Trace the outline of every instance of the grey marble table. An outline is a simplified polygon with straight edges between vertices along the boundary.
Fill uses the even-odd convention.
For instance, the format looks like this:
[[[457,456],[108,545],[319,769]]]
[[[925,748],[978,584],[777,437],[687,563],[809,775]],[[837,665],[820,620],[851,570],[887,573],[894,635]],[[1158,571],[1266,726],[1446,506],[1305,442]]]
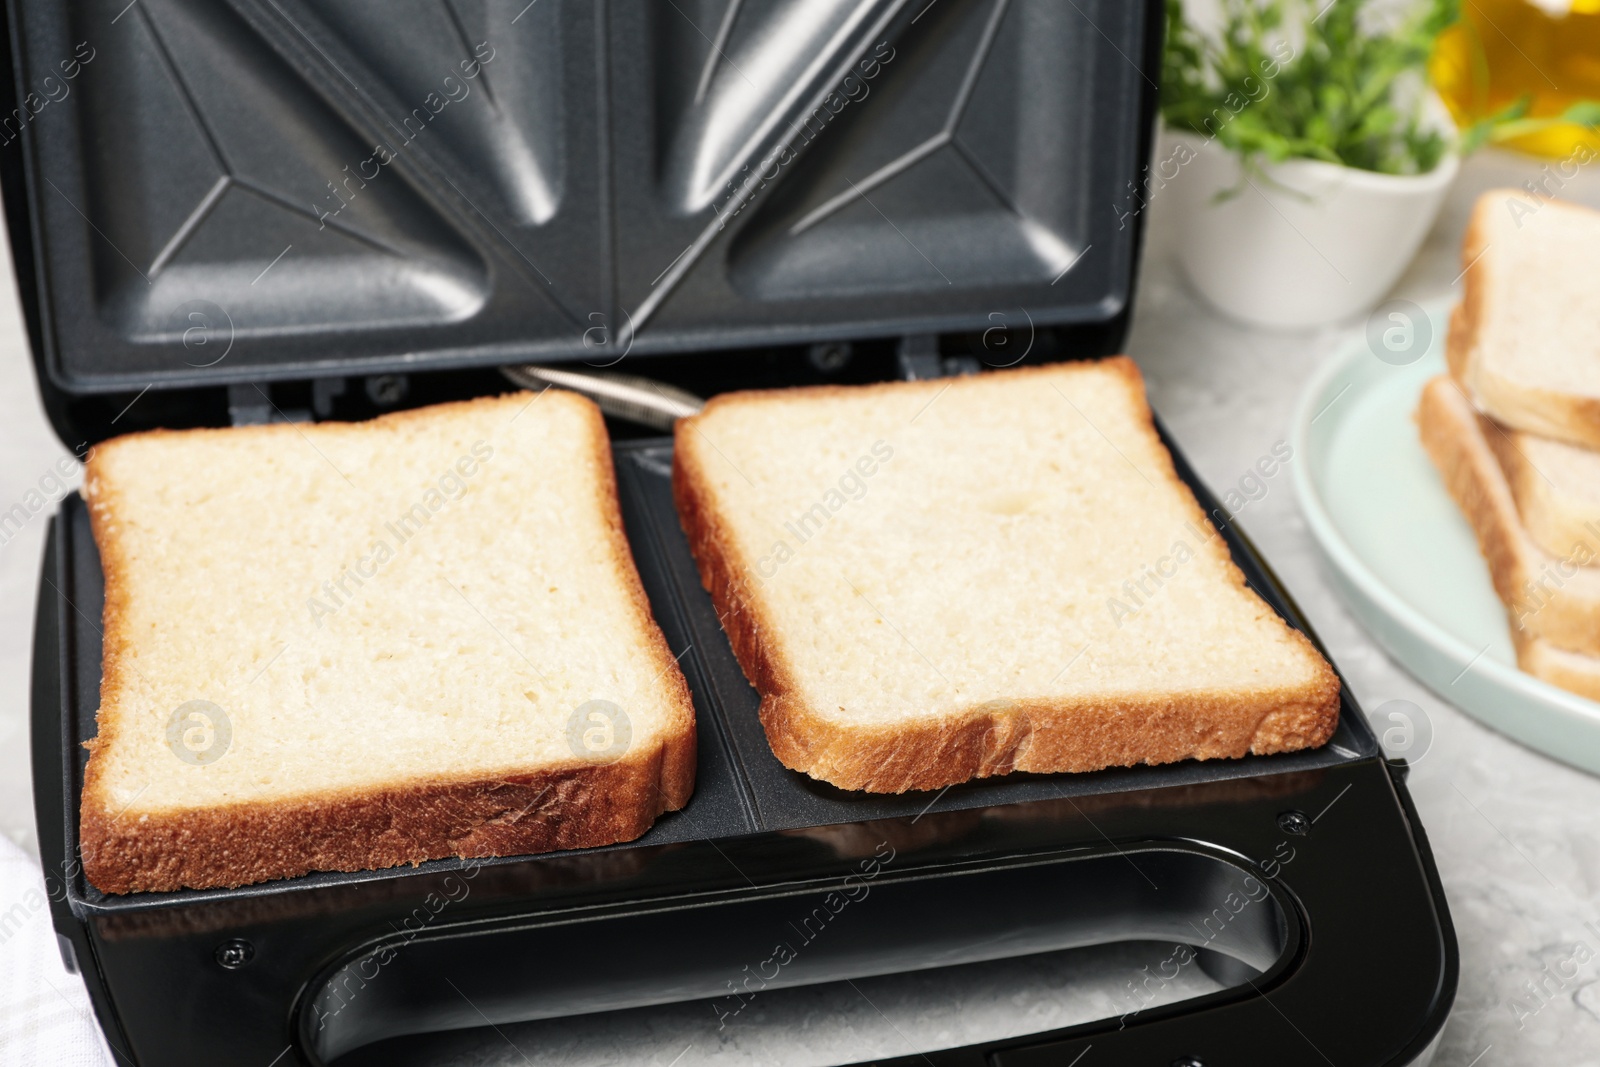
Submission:
[[[1417,683],[1383,654],[1335,598],[1294,500],[1290,472],[1284,470],[1237,518],[1305,610],[1366,707],[1402,697],[1423,707],[1434,739],[1409,779],[1437,858],[1462,950],[1459,994],[1435,1062],[1448,1067],[1600,1063],[1600,780],[1518,746],[1469,719]],[[1162,958],[1159,946],[1122,945],[1036,957],[1014,965],[980,965],[942,974],[896,977],[771,994],[722,1029],[705,1005],[693,1004],[507,1028],[501,1037],[440,1045],[440,1062],[522,1064],[525,1055],[561,1063],[838,1063],[1042,1029],[1126,1011],[1125,986],[1143,965]],[[1152,401],[1201,475],[1218,491],[1233,485],[1286,434],[1291,410],[1307,376],[1362,324],[1358,322],[1316,331],[1270,333],[1220,318],[1186,288],[1173,265],[1163,201],[1150,205],[1150,235],[1129,349],[1148,377]],[[26,717],[32,614],[45,525],[43,511],[0,547],[0,831],[31,850],[36,847],[31,809]],[[39,404],[14,290],[0,292],[0,512],[22,499],[66,452],[50,431]],[[1471,202],[1479,190],[1534,179],[1540,164],[1492,152],[1469,161],[1438,223],[1394,294],[1420,302],[1446,298],[1459,272],[1456,250]],[[1600,205],[1600,177],[1585,172],[1566,186],[1563,195]],[[1199,974],[1168,997],[1212,989]]]

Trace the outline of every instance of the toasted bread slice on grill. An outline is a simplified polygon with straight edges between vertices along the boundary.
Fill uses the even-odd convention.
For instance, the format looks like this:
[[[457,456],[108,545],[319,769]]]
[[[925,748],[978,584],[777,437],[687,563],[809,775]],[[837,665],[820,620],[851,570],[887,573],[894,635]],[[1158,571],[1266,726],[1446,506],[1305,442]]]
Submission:
[[[740,661],[761,695],[760,715],[774,752],[789,767],[844,788],[888,792],[927,789],[1014,770],[1048,772],[1286,751],[1325,743],[1337,725],[1339,680],[1314,647],[1247,587],[1223,540],[1178,475],[1153,425],[1139,373],[1130,359],[1118,358],[946,380],[726,394],[676,427],[674,486],[684,528]]]
[[[479,857],[603,845],[639,837],[662,812],[684,805],[694,785],[696,727],[685,682],[651,615],[621,528],[607,437],[597,408],[573,394],[550,391],[439,405],[354,424],[287,425],[135,434],[98,446],[86,468],[86,493],[105,575],[104,678],[81,809],[81,848],[87,878],[104,892],[231,886],[314,871],[378,868],[450,856]]]

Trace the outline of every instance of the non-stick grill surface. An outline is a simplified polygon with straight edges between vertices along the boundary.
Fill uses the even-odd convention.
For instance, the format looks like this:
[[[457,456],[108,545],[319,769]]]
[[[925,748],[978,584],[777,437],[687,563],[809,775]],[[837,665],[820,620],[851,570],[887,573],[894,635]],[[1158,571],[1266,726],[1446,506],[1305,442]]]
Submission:
[[[689,681],[699,717],[699,760],[696,792],[684,810],[666,815],[638,841],[610,847],[616,850],[930,814],[1314,770],[1369,757],[1379,751],[1365,720],[1346,691],[1338,731],[1326,747],[1294,753],[1054,775],[1015,774],[961,784],[942,791],[887,795],[843,791],[783,767],[770,750],[757,715],[759,697],[742,672],[704,589],[673,505],[670,486],[671,444],[665,438],[619,443],[615,449],[621,507],[635,559],[656,616]],[[102,579],[84,504],[74,497],[65,506],[68,596],[73,606],[72,632],[74,743],[94,736],[100,682]],[[194,898],[273,892],[294,887],[371,880],[398,872],[320,873],[238,889],[108,897],[83,884],[84,899],[112,911]],[[1253,587],[1293,625],[1304,627],[1296,609],[1232,525],[1222,530],[1237,563]],[[1175,450],[1178,473],[1194,488],[1207,512],[1215,513],[1216,503]],[[87,753],[78,757],[68,810],[75,812]],[[421,868],[446,870],[462,861],[440,859]]]

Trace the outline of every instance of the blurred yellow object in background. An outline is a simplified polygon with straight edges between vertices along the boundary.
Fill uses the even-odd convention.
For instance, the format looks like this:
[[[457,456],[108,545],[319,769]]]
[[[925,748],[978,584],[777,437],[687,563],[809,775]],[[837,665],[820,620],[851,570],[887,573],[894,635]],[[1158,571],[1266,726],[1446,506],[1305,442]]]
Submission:
[[[1526,96],[1531,97],[1530,118],[1555,117],[1577,101],[1600,99],[1600,0],[1481,0],[1464,0],[1461,20],[1440,37],[1430,67],[1430,78],[1461,128],[1502,110]],[[1506,146],[1553,158],[1567,157],[1580,143],[1600,151],[1600,134],[1578,124],[1562,123],[1501,142]]]

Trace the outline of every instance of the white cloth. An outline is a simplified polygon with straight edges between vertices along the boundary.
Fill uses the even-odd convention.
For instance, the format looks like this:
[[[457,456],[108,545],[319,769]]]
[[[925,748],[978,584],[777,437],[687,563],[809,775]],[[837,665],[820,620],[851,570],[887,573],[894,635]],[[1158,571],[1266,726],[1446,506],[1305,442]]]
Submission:
[[[62,963],[43,876],[31,858],[9,839],[0,835],[0,1063],[8,1067],[110,1067],[114,1062],[94,1017],[82,979],[66,971]]]

